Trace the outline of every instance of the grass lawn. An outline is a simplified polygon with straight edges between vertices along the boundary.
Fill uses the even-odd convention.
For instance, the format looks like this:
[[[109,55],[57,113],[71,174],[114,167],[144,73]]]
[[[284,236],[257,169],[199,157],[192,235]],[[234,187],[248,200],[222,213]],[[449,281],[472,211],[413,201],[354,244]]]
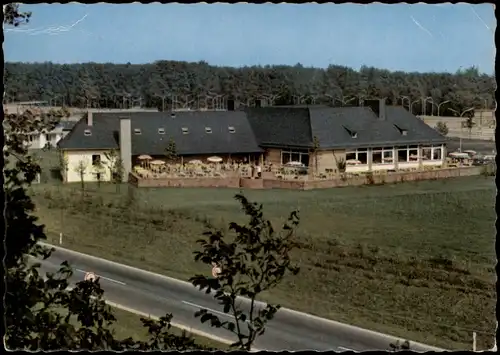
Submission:
[[[301,220],[297,235],[303,246],[295,255],[301,266],[300,275],[286,279],[281,286],[262,296],[264,300],[324,317],[449,349],[472,349],[472,332],[477,332],[478,349],[491,348],[494,340],[496,295],[495,290],[495,188],[494,179],[483,176],[379,186],[343,188],[309,191],[267,190],[244,191],[252,201],[263,203],[265,216],[278,225],[282,223],[292,209],[299,208]],[[39,218],[46,226],[49,242],[56,242],[61,231],[65,234],[65,247],[186,280],[196,273],[211,273],[206,267],[193,261],[193,252],[204,228],[203,221],[208,220],[221,227],[232,221],[245,221],[245,217],[232,197],[238,190],[218,189],[133,189],[134,207],[125,209],[119,206],[127,199],[127,187],[123,185],[119,194],[112,185],[105,184],[99,189],[94,185],[87,184],[87,197],[82,201],[78,185],[38,184],[32,190]]]
[[[116,339],[125,339],[131,336],[134,340],[145,341],[149,340],[149,335],[146,327],[144,327],[141,321],[142,316],[120,309],[112,307],[112,311],[116,319],[115,323],[110,328],[114,333]],[[196,344],[209,348],[223,350],[229,350],[229,345],[220,343],[213,340],[188,333],[184,334],[194,340]],[[182,336],[183,332],[180,328],[170,327],[170,334]],[[76,326],[80,325],[75,318],[73,318],[69,321]],[[62,310],[63,315],[67,313]]]

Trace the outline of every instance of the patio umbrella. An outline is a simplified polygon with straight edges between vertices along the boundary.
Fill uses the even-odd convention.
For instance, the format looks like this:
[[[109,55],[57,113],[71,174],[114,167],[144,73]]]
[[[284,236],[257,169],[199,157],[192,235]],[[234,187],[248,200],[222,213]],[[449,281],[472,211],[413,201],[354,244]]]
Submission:
[[[202,164],[202,161],[198,160],[192,160],[190,161],[186,164],[190,164],[197,165]]]
[[[207,158],[207,161],[211,162],[216,163],[222,162],[224,160],[220,157],[216,156],[212,156],[212,157]]]
[[[143,166],[143,167],[147,165],[147,161],[152,160],[152,157],[148,155],[140,155],[137,159],[141,161],[141,166]]]

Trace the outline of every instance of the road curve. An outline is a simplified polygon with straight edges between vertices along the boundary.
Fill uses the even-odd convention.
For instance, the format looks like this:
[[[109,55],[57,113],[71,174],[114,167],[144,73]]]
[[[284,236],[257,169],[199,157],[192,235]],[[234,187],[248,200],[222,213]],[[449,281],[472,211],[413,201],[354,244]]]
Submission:
[[[92,272],[99,276],[106,300],[136,311],[158,317],[172,312],[174,322],[194,331],[209,334],[217,340],[223,339],[229,342],[237,340],[228,331],[214,328],[207,324],[202,324],[193,314],[199,309],[207,309],[221,318],[229,320],[231,316],[223,313],[222,308],[212,296],[200,291],[190,284],[186,282],[66,249],[41,243],[56,248],[49,259],[41,262],[42,272],[56,272],[65,259],[74,268],[74,274],[70,283],[82,281],[86,272]],[[279,351],[283,350],[296,351],[302,350],[335,351],[345,351],[390,350],[389,344],[398,338],[286,309],[281,309],[274,318],[268,323],[265,334],[256,340],[255,347],[262,350]],[[442,351],[444,350],[418,343],[410,342],[413,351]],[[247,307],[249,302],[245,299],[239,300],[241,307]],[[257,307],[263,307],[262,302]]]

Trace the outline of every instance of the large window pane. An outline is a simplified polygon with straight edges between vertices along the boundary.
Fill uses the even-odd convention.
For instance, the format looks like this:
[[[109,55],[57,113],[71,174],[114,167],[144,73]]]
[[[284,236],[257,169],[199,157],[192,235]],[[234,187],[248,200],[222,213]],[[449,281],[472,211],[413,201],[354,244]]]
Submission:
[[[367,152],[359,152],[358,150],[357,156],[357,160],[362,164],[367,164]]]
[[[409,157],[410,161],[417,161],[418,159],[418,149],[410,149],[409,152]]]
[[[300,153],[292,152],[291,155],[291,160],[295,162],[301,161],[300,160]]]
[[[301,156],[301,161],[304,165],[309,166],[309,154],[302,153]]]
[[[356,160],[356,153],[354,152],[347,152],[346,155],[346,160]]]
[[[393,161],[393,151],[391,150],[385,150],[383,153],[383,163],[392,163]]]
[[[282,164],[286,164],[291,161],[291,156],[289,152],[282,151]]]
[[[382,162],[382,152],[380,151],[376,151],[372,152],[372,163],[375,164],[381,164]]]
[[[433,148],[433,160],[441,160],[442,156],[442,151],[440,147],[438,148]]]
[[[407,162],[408,160],[408,150],[406,149],[402,150],[398,150],[398,162]]]
[[[430,148],[423,148],[422,151],[422,159],[425,160],[431,160],[432,156],[432,149]]]

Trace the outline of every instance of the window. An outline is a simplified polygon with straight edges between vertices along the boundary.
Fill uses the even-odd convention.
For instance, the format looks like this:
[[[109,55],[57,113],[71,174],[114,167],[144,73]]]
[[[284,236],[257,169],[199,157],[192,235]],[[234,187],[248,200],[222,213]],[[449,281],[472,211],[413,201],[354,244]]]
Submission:
[[[45,137],[46,141],[50,141],[51,139],[50,134],[45,134]]]
[[[89,129],[85,129],[84,132],[84,136],[90,136],[91,135],[91,131]]]
[[[406,136],[408,132],[408,130],[397,125],[394,125],[397,130],[402,134],[400,135]]]
[[[430,147],[424,147],[422,150],[422,159],[425,160],[432,160],[432,148]]]
[[[382,158],[382,151],[373,151],[372,154],[372,163],[375,164],[381,164],[383,159]]]
[[[229,133],[235,133],[235,128],[231,126],[228,127]]]
[[[346,154],[346,161],[351,160],[357,160],[356,157],[356,152],[349,152],[347,153]]]
[[[362,164],[367,164],[368,160],[368,152],[358,151],[357,154],[357,160]]]
[[[398,161],[399,162],[407,162],[409,161],[409,157],[408,153],[409,151],[407,146],[397,147]]]
[[[432,147],[432,156],[433,160],[441,160],[442,158],[442,148],[439,146],[434,146],[436,147]]]
[[[368,149],[366,148],[359,148],[355,151],[350,151],[346,152],[346,162],[351,162],[347,164],[351,165],[362,164],[367,164],[368,158]]]
[[[101,156],[99,155],[92,155],[92,165],[95,166],[101,163]]]
[[[281,164],[283,165],[293,161],[296,162],[300,162],[307,166],[308,166],[309,162],[309,155],[307,152],[293,151],[288,151],[282,150],[281,153]]]
[[[343,127],[351,137],[352,138],[357,138],[357,132],[356,132],[353,130],[352,130],[345,126],[343,126]]]
[[[211,134],[212,133],[212,129],[209,127],[205,127],[205,131],[207,134]]]
[[[189,132],[188,128],[184,127],[182,129],[182,133],[184,134],[188,134]]]
[[[159,134],[165,134],[165,129],[163,128],[159,128],[158,131]]]
[[[135,128],[134,130],[134,134],[139,135],[141,135],[141,129]]]
[[[383,154],[383,162],[384,164],[393,163],[394,158],[393,157],[393,149],[391,148],[387,148],[389,149],[384,149]]]
[[[409,160],[412,161],[418,161],[418,146],[409,146]]]

